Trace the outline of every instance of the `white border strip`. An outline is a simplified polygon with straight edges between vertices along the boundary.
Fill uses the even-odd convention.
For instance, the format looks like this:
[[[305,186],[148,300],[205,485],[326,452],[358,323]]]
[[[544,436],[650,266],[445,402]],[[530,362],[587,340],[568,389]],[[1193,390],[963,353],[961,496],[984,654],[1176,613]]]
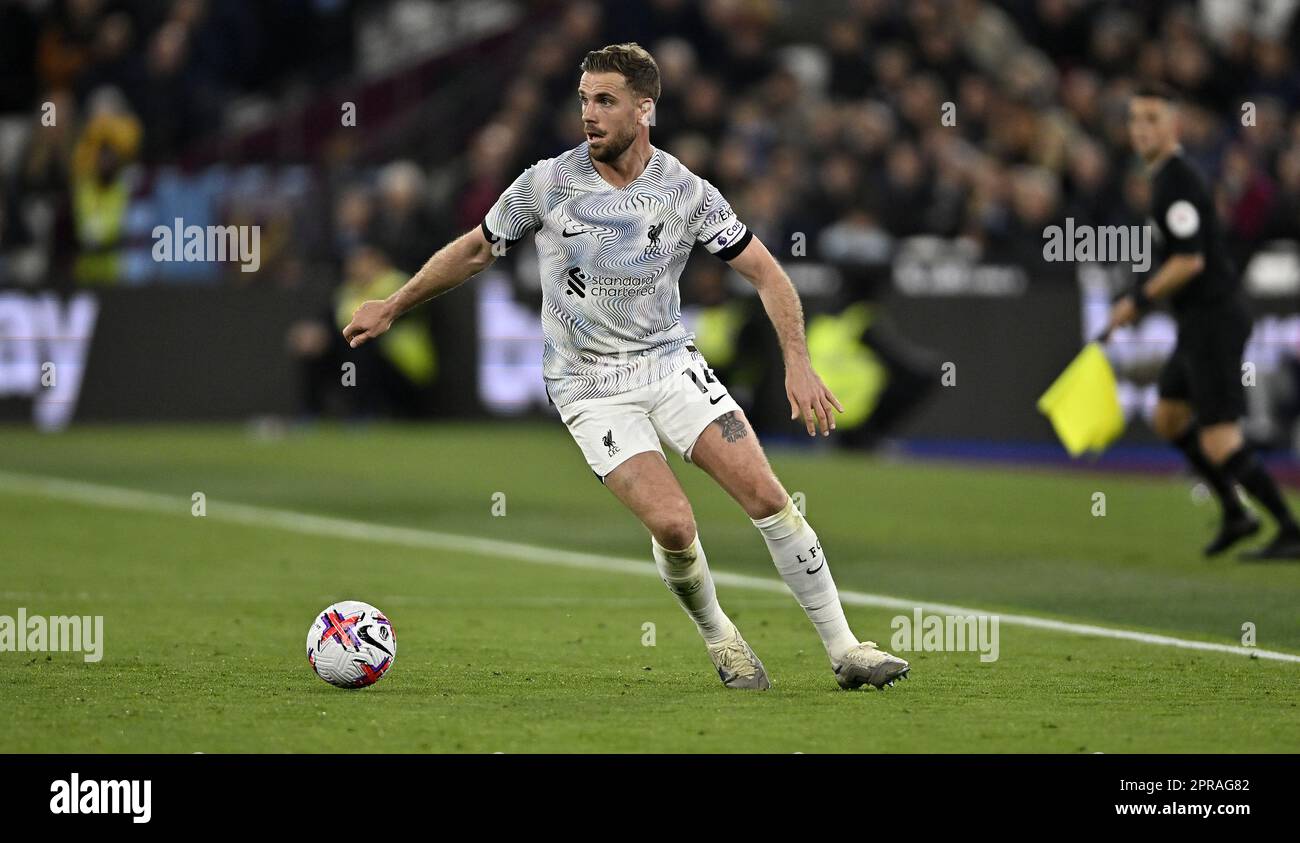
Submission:
[[[612,557],[487,538],[384,525],[255,506],[207,500],[208,518],[259,528],[274,528],[312,536],[381,543],[414,548],[486,555],[537,564],[659,577],[653,562]],[[840,589],[840,600],[847,605],[908,610],[919,608],[928,613],[951,615],[997,615],[1004,624],[1062,633],[1131,641],[1143,644],[1238,655],[1300,664],[1299,654],[1184,639],[1130,630],[1067,622],[1024,614],[1005,614],[938,603],[929,603]],[[98,484],[0,471],[0,492],[31,495],[102,507],[171,514],[189,514],[190,499]],[[718,584],[754,590],[788,594],[785,584],[778,580],[714,570],[713,577]]]

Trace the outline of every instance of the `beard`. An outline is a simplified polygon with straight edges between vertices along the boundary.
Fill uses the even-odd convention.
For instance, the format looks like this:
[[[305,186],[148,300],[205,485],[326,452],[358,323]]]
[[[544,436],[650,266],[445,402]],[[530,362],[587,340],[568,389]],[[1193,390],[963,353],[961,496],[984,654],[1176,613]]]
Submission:
[[[602,163],[608,163],[618,159],[630,146],[635,141],[636,135],[635,130],[619,133],[607,134],[603,137],[600,149],[590,148],[590,153],[593,159]]]

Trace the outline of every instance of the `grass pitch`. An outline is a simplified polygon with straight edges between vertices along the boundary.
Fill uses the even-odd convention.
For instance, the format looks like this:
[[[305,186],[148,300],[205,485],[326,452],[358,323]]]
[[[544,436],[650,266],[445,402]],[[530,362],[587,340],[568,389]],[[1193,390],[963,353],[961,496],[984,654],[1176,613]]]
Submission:
[[[55,437],[6,428],[0,468],[0,615],[104,615],[104,661],[86,665],[79,654],[0,652],[0,752],[1259,752],[1300,750],[1300,664],[1002,625],[998,661],[983,664],[975,653],[909,653],[914,677],[885,692],[840,692],[812,628],[788,594],[719,583],[720,600],[769,668],[774,688],[763,694],[726,691],[717,680],[694,628],[652,573],[647,532],[595,479],[561,425],[324,428],[264,441],[233,427],[80,428]],[[1189,503],[1188,481],[900,463],[843,454],[769,449],[773,465],[788,489],[803,493],[840,589],[1236,645],[1244,622],[1255,623],[1259,648],[1300,654],[1300,565],[1203,561],[1198,555],[1214,515]],[[332,689],[310,673],[302,643],[313,615],[333,600],[371,601],[392,618],[400,649],[392,672],[374,688],[353,692]],[[740,509],[698,469],[671,459],[692,501],[712,569],[778,581],[761,538]],[[481,547],[438,550],[403,537],[451,533],[559,551],[533,561]],[[413,529],[353,535],[273,524],[272,509]],[[854,631],[888,647],[896,608],[848,607]],[[582,569],[562,565],[567,553],[644,561],[640,566]],[[26,475],[97,483],[83,494],[38,492]],[[207,517],[190,515],[194,492],[207,495]],[[1106,493],[1106,516],[1094,517],[1092,495]],[[137,500],[99,487],[152,492]],[[645,646],[646,623],[654,624],[654,646]]]

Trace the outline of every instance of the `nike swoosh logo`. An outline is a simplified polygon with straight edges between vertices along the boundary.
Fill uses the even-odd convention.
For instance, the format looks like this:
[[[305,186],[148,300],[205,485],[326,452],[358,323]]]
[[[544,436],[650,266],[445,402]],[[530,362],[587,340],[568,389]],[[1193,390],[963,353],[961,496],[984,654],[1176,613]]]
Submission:
[[[391,657],[393,654],[385,645],[376,640],[370,635],[368,627],[358,630],[358,636],[371,645],[382,651]]]
[[[819,571],[823,568],[825,563],[823,558],[823,561],[817,568],[813,569],[806,569],[806,573],[810,575],[814,574]]]
[[[590,233],[589,231],[584,231],[570,232],[566,230],[562,232],[562,236],[565,238],[576,236],[583,234]]]
[[[709,399],[711,404],[716,404],[725,397],[725,394],[719,396],[716,398]]]

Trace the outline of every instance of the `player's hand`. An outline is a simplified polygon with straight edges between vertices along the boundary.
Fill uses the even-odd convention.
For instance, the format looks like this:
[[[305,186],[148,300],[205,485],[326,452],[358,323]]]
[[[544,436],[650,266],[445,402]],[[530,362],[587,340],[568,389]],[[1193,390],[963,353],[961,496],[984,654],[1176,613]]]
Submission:
[[[824,437],[831,431],[836,427],[831,413],[832,407],[843,413],[844,409],[838,400],[811,367],[810,363],[805,361],[801,363],[787,366],[786,379],[787,396],[790,402],[792,420],[802,417],[809,435],[814,437],[819,423]]]
[[[343,330],[343,336],[352,348],[356,348],[365,342],[378,337],[390,329],[394,319],[387,302],[382,300],[371,300],[363,303],[355,312],[351,321]]]
[[[1119,327],[1133,324],[1138,316],[1138,308],[1132,296],[1124,296],[1114,303],[1111,310],[1107,332]]]

